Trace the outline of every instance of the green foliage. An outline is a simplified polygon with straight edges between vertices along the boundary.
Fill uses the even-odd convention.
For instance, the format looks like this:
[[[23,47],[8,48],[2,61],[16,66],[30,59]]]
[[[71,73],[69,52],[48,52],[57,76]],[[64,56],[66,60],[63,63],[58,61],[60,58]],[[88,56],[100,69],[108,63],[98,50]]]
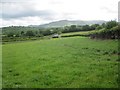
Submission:
[[[110,29],[118,25],[119,24],[115,21],[110,21],[108,22],[107,22],[105,26],[107,28],[105,29]]]
[[[95,30],[99,25],[100,24],[95,24],[91,25],[91,30]]]
[[[9,32],[7,36],[9,37],[13,37],[14,36],[14,32],[10,32],[10,34]]]
[[[88,25],[84,25],[82,28],[83,31],[89,31],[90,30],[90,26]]]
[[[101,25],[104,29],[106,26],[106,24],[104,23]]]
[[[26,34],[26,36],[35,36],[34,32],[32,31],[27,31]]]
[[[97,25],[96,30],[99,30],[103,28],[102,26],[98,26]]]
[[[99,30],[101,31],[98,31],[91,33],[91,38],[95,38],[104,39],[120,39],[120,27],[119,26],[115,26],[117,27],[114,27],[110,29],[104,29],[106,28]]]
[[[24,30],[23,32],[22,30],[20,34],[22,35],[20,36],[22,36],[26,35],[25,34]]]
[[[106,23],[104,23],[101,25],[97,24],[89,25],[84,25],[82,26],[78,25],[74,25],[62,27],[47,28],[31,27],[16,26],[6,27],[2,28],[3,35],[2,35],[5,40],[4,36],[16,38],[14,37],[22,37],[20,38],[27,37],[36,37],[34,38],[39,37],[48,36],[54,34],[60,34],[64,33],[77,32],[79,33],[81,31],[91,31],[91,32],[95,30],[94,35],[92,34],[87,35],[87,36],[91,35],[92,38],[96,37],[96,38],[100,37],[98,38],[114,38],[112,39],[116,38],[117,39],[118,37],[116,33],[118,32],[119,34],[119,30],[110,30],[113,28],[119,25],[118,24],[116,21],[110,21]],[[70,35],[73,36],[85,36],[83,35],[78,34],[76,35]],[[102,34],[100,34],[99,31],[104,31],[100,33]],[[104,30],[101,29],[106,29]],[[97,31],[97,34],[95,34],[96,33]]]

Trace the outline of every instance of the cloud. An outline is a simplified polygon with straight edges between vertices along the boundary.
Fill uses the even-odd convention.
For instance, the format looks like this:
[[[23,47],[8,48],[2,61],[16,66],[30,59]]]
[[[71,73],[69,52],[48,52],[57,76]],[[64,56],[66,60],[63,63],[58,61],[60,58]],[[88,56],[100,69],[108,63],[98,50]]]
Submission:
[[[115,10],[113,10],[107,7],[102,7],[100,8],[108,13],[117,13],[117,11]]]
[[[51,21],[52,20],[44,19],[36,16],[34,17],[24,17],[16,19],[8,19],[10,20],[4,19],[5,20],[0,19],[1,22],[0,23],[1,26],[0,27],[5,26],[13,26],[11,25],[19,26],[23,26],[34,25],[38,25],[47,23]]]
[[[31,1],[35,1],[33,0],[1,0],[2,4],[4,2],[23,2],[27,1],[27,2]]]
[[[36,10],[32,5],[34,4],[30,3],[26,4],[20,3],[3,3],[2,12],[1,12],[3,20],[4,19],[15,19],[25,17],[33,17],[38,16],[42,18],[52,19],[49,17],[54,15],[54,12],[53,11],[45,10]]]
[[[52,15],[54,13],[49,12],[51,11],[43,10],[44,11],[40,10],[42,11],[30,10],[26,10],[19,12],[15,13],[9,12],[10,13],[3,12],[2,14],[2,18],[5,19],[15,19],[25,17],[31,17],[38,16],[42,18],[44,18]]]
[[[0,13],[0,19],[2,20],[3,24],[3,26],[14,25],[22,25],[37,24],[41,24],[46,22],[48,23],[53,21],[66,19],[69,20],[111,20],[118,17],[117,7],[118,3],[119,0],[2,0],[0,3],[0,11],[3,11],[1,12]]]
[[[120,2],[119,0],[118,7],[118,20],[120,23]]]

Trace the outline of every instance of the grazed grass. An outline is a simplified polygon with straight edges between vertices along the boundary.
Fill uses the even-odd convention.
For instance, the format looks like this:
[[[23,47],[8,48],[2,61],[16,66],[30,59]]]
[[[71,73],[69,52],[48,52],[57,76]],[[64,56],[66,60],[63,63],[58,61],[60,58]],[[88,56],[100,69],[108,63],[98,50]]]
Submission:
[[[89,35],[91,33],[96,31],[97,30],[94,30],[90,31],[82,31],[76,32],[66,33],[62,33],[61,36],[65,36],[78,35]]]
[[[54,88],[58,88],[56,87],[63,88],[61,87],[66,88],[66,87],[73,88],[86,88],[84,87],[93,88],[93,87],[100,88],[117,88],[118,86],[118,64],[119,62],[117,61],[118,57],[117,53],[118,51],[117,47],[118,47],[117,41],[109,40],[92,40],[88,38],[79,37],[75,37],[73,38],[64,38],[48,40],[43,40],[39,41],[18,43],[8,44],[3,45],[3,87],[7,87],[7,88],[11,87],[30,88],[50,88],[48,87]]]

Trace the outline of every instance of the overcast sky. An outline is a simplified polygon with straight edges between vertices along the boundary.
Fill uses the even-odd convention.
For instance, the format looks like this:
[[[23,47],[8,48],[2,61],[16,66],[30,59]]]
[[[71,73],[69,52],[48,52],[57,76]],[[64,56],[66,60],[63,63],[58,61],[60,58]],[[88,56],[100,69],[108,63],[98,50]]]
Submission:
[[[118,1],[120,0],[2,0],[0,3],[0,26],[4,26],[19,25],[25,26],[28,25],[37,25],[47,23],[54,21],[63,20],[107,20],[105,21],[113,20],[117,19],[118,15]]]

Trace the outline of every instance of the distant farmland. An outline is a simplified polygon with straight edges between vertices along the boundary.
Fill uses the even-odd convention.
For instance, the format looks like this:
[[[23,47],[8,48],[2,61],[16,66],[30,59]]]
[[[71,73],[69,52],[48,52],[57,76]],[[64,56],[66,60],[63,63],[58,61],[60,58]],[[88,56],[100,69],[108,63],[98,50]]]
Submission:
[[[69,38],[62,38],[46,40],[42,40],[32,41],[17,43],[5,44],[1,47],[3,47],[3,54],[2,58],[3,58],[2,64],[3,68],[3,88],[56,88],[84,88],[88,87],[89,88],[118,88],[118,63],[119,65],[118,56],[118,41],[116,40],[93,40],[86,37],[71,37]]]

